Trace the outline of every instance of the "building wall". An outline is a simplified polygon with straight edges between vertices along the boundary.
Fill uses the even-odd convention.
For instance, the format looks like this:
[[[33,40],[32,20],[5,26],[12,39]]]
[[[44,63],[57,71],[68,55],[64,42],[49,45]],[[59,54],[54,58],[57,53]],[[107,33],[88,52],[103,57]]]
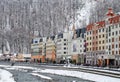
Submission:
[[[70,47],[70,40],[71,42],[70,37],[70,33],[69,32],[65,32],[64,34],[63,32],[63,37],[59,38],[57,38],[56,46],[56,50],[57,58],[56,57],[57,62],[60,62],[61,60],[65,60],[66,58],[70,56],[69,45]]]
[[[91,64],[92,60],[92,56],[93,48],[93,33],[92,29],[94,25],[95,24],[91,24],[86,27],[87,28],[86,33],[86,42],[87,46],[85,47],[87,47],[86,54],[86,64]]]
[[[53,40],[49,38],[47,42],[46,43],[46,60],[49,61],[54,62],[56,58],[56,46],[54,40]]]
[[[39,40],[42,38],[36,38],[34,39],[33,40],[33,44],[31,44],[31,57],[32,61],[37,62],[45,62],[45,43],[45,38],[43,38],[44,40],[42,41]]]

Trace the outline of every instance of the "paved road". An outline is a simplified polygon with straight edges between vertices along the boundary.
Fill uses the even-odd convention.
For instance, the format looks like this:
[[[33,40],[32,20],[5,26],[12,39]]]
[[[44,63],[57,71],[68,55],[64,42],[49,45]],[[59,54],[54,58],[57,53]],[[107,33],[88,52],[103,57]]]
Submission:
[[[33,70],[26,69],[28,70],[20,69],[15,70],[17,69],[10,69],[4,68],[2,69],[7,69],[9,71],[13,74],[13,78],[14,77],[16,82],[91,82],[93,81],[84,80],[79,78],[71,77],[57,75],[44,73],[38,73],[38,74],[48,77],[53,78],[51,79],[47,79],[36,76],[34,76],[30,73],[33,73]],[[34,67],[35,66],[39,68],[41,68],[39,67],[45,68],[45,67],[34,64],[22,64],[25,65],[33,66]],[[12,63],[6,62],[0,62],[0,64],[10,65]],[[14,65],[19,65],[22,63],[17,63]]]

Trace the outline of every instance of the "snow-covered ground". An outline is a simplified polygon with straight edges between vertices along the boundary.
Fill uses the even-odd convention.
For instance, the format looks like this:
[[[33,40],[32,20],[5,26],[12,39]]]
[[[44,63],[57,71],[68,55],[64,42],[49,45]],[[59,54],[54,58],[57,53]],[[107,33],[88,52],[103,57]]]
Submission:
[[[95,74],[88,73],[77,71],[64,70],[60,70],[56,69],[57,70],[50,68],[52,69],[47,69],[47,67],[45,67],[45,69],[38,68],[34,67],[24,66],[11,66],[7,65],[9,66],[5,65],[0,65],[0,67],[5,67],[3,68],[14,70],[18,70],[19,69],[19,71],[23,71],[21,70],[20,69],[26,70],[30,70],[30,69],[34,71],[31,73],[31,74],[35,76],[42,77],[40,78],[53,79],[49,77],[48,77],[38,74],[39,73],[46,73],[60,75],[64,76],[68,76],[80,78],[93,81],[98,82],[120,82],[120,78],[117,78],[106,76]]]
[[[106,76],[105,76],[94,74],[87,73],[83,72],[75,71],[61,70],[60,70],[47,69],[43,70],[42,70],[38,72],[47,73],[56,74],[66,76],[70,76],[80,78],[89,80],[97,82],[120,82],[120,79],[118,78],[114,78]]]
[[[13,78],[11,73],[5,70],[1,69],[0,70],[0,82],[15,82],[14,78]]]

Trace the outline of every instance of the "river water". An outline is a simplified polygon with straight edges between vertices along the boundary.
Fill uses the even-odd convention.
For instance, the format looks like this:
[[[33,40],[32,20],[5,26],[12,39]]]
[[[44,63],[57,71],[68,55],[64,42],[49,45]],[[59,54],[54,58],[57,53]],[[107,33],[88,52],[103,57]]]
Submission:
[[[7,70],[10,71],[12,73],[14,78],[16,82],[91,82],[93,81],[84,80],[79,78],[64,76],[56,75],[52,74],[40,73],[38,74],[43,75],[49,77],[50,77],[53,79],[51,80],[44,79],[36,76],[31,75],[30,72],[23,72],[16,70]]]
[[[14,68],[14,70],[3,68],[1,69],[5,69],[13,74],[13,76],[16,82],[92,82],[94,81],[85,80],[80,78],[72,77],[58,75],[52,74],[42,73],[38,73],[38,74],[46,76],[52,78],[52,80],[44,79],[40,77],[36,76],[34,76],[30,73],[33,73],[33,70],[26,70],[28,71],[20,70],[15,70]],[[10,65],[10,63],[1,62],[0,64],[3,65],[3,64],[6,65]],[[34,66],[30,64],[29,66]],[[20,64],[16,64],[14,65],[18,65]],[[40,68],[39,66],[38,68]]]

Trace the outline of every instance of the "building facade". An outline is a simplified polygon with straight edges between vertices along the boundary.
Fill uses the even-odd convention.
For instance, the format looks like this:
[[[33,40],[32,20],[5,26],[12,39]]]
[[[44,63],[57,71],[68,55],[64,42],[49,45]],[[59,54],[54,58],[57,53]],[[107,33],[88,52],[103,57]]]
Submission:
[[[120,26],[119,28],[120,20],[120,15],[115,15],[112,10],[111,8],[110,8],[107,13],[105,19],[102,21],[97,22],[93,24],[91,24],[87,26],[86,37],[87,46],[86,59],[86,64],[95,65],[103,66],[116,65],[116,64],[119,65],[119,57],[120,53],[119,48],[120,48],[119,41],[119,32]]]
[[[31,60],[35,62],[45,62],[45,49],[46,45],[45,47],[46,38],[34,38],[31,45]]]
[[[70,51],[69,45],[70,47],[70,40],[71,42],[70,37],[71,37],[70,34],[71,36],[70,32],[63,32],[65,33],[61,33],[57,35],[56,48],[57,57],[56,58],[57,62],[61,62],[66,60],[67,58],[71,58],[70,53],[69,49]]]
[[[84,41],[85,41],[84,37],[85,31],[87,29],[84,28],[75,30],[75,28],[73,28],[73,36],[71,42],[71,52],[70,50],[72,58],[74,64],[75,63],[80,64],[84,64],[84,60],[85,56],[84,57],[85,53],[85,45],[84,47],[85,43]]]
[[[56,47],[55,40],[55,36],[50,36],[52,37],[48,37],[46,43],[46,62],[55,62],[56,60]]]

